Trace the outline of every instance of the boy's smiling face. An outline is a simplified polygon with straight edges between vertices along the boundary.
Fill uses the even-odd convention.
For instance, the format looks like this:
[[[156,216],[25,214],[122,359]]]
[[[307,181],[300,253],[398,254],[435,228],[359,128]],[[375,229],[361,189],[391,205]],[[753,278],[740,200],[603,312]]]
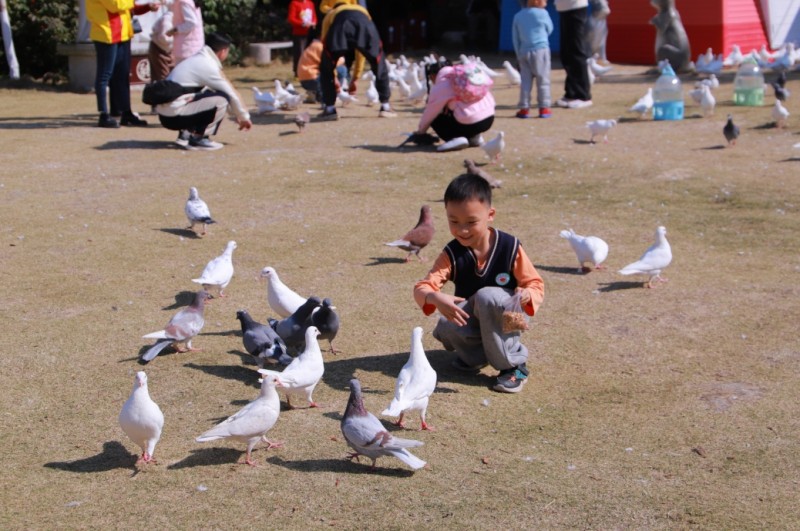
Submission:
[[[488,249],[491,234],[489,229],[495,215],[495,209],[490,205],[475,199],[470,199],[463,201],[448,201],[445,207],[450,231],[457,241],[463,245],[480,251]]]

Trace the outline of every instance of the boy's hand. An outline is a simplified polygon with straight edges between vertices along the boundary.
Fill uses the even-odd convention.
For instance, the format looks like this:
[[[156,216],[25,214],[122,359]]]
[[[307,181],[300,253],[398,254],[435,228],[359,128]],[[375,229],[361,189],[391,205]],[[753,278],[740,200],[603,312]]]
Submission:
[[[527,289],[523,288],[517,288],[515,291],[520,294],[520,303],[524,306],[528,305],[531,301],[531,298],[530,293]]]
[[[439,292],[431,292],[426,297],[426,302],[434,305],[439,312],[443,316],[449,321],[460,326],[466,325],[469,314],[457,305],[466,299]]]

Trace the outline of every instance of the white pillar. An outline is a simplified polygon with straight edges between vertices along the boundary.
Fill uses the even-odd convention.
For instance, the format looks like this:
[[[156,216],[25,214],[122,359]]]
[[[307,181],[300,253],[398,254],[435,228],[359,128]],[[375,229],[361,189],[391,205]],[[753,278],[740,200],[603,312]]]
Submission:
[[[0,0],[0,26],[2,26],[2,35],[4,43],[5,52],[9,67],[10,72],[9,74],[11,79],[19,79],[20,75],[19,64],[17,59],[13,42],[12,32],[10,22],[10,18],[7,11],[6,0]]]

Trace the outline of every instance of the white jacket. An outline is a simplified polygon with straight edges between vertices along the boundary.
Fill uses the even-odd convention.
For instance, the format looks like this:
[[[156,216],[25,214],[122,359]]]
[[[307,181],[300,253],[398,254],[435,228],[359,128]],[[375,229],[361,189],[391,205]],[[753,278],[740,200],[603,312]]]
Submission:
[[[210,89],[223,92],[229,96],[229,109],[234,113],[238,120],[250,120],[250,115],[243,103],[239,94],[222,72],[222,65],[217,56],[210,47],[204,46],[201,51],[179,63],[166,78],[187,87],[206,87]],[[166,116],[176,115],[174,108],[185,105],[193,99],[194,95],[190,94],[181,97],[171,103],[160,105],[157,112]]]

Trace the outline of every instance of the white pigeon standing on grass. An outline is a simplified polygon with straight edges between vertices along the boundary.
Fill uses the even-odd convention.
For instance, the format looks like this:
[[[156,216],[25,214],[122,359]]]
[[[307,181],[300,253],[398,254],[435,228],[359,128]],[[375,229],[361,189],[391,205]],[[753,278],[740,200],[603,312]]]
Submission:
[[[358,98],[355,96],[348,93],[346,87],[342,86],[340,91],[337,94],[337,99],[342,102],[342,107],[347,107],[351,103],[358,102]]]
[[[506,75],[509,81],[509,85],[521,85],[521,76],[518,70],[507,60],[502,63],[502,65],[505,69]]]
[[[148,379],[145,371],[137,371],[133,388],[129,397],[123,406],[118,418],[119,424],[128,437],[142,450],[142,455],[138,458],[137,463],[147,463],[156,462],[153,458],[154,450],[160,438],[164,423],[164,417],[160,408],[151,398],[148,391]]]
[[[232,261],[232,253],[237,247],[236,241],[231,240],[227,244],[225,249],[221,255],[208,262],[199,278],[193,279],[191,281],[200,284],[210,293],[211,287],[216,287],[219,297],[225,297],[223,291],[229,284],[234,274],[234,269]]]
[[[608,244],[600,238],[595,236],[584,236],[576,234],[573,229],[560,231],[561,238],[567,239],[576,255],[579,263],[578,272],[587,272],[591,270],[590,268],[584,265],[590,262],[595,269],[604,269],[603,263],[607,258],[609,249]]]
[[[265,374],[263,369],[259,369],[262,374],[260,395],[242,408],[238,412],[196,438],[196,442],[205,442],[228,438],[241,442],[247,443],[246,457],[244,464],[252,466],[258,466],[251,458],[252,451],[258,442],[263,440],[268,443],[267,449],[283,447],[283,442],[266,440],[266,434],[277,422],[280,412],[280,402],[276,387],[280,384],[276,377]]]
[[[274,268],[269,266],[262,269],[260,276],[267,280],[267,300],[271,309],[282,318],[286,318],[290,316],[301,306],[306,302],[307,298],[301,296],[283,283]]]
[[[484,151],[492,163],[498,161],[502,152],[505,148],[505,139],[504,141],[505,133],[501,130],[493,139],[482,144],[481,147]]]
[[[693,102],[700,105],[704,92],[703,85],[699,85],[695,88],[689,91],[689,95]]]
[[[347,443],[354,451],[347,458],[356,459],[363,455],[371,459],[374,470],[377,458],[384,456],[394,456],[415,470],[425,467],[426,462],[411,454],[408,449],[422,446],[424,442],[395,437],[386,429],[378,418],[366,410],[364,403],[360,382],[353,378],[350,382],[350,394],[347,406],[340,423],[342,433]]]
[[[666,228],[660,225],[656,231],[654,244],[646,250],[639,260],[628,265],[617,272],[623,275],[640,274],[649,275],[648,281],[645,283],[645,287],[652,288],[654,279],[665,283],[668,280],[660,276],[661,271],[667,267],[671,262],[672,258],[672,254],[670,245],[666,238]]]
[[[374,77],[373,75],[369,81],[369,85],[365,93],[366,97],[366,105],[371,106],[379,103],[379,94],[376,88]]]
[[[417,327],[412,330],[412,335],[409,359],[402,368],[397,378],[394,397],[389,406],[381,414],[387,416],[399,416],[396,426],[405,427],[403,420],[405,413],[413,411],[419,411],[421,420],[421,430],[434,430],[426,422],[426,414],[429,398],[434,392],[437,381],[437,374],[428,360],[422,344],[423,328]]]
[[[777,128],[786,128],[786,122],[790,114],[788,110],[782,105],[781,101],[776,99],[775,104],[772,110],[772,117],[775,122]]]
[[[586,122],[586,125],[589,129],[591,133],[590,143],[594,143],[595,136],[599,135],[603,135],[604,142],[608,142],[608,132],[618,123],[613,119],[599,119],[592,121]]]
[[[645,95],[638,99],[636,103],[630,107],[629,111],[639,113],[642,119],[652,108],[654,104],[653,93],[652,87],[649,87]]]
[[[597,59],[598,55],[596,54],[593,56],[588,58],[587,63],[592,73],[597,77],[602,77],[610,72],[614,68],[611,66],[603,66],[598,63]]]
[[[206,234],[206,225],[215,223],[211,216],[209,209],[205,201],[200,198],[196,187],[190,187],[189,193],[189,197],[186,202],[184,211],[190,223],[188,229],[194,231],[201,236]],[[195,229],[196,224],[201,226],[201,232],[197,233]]]
[[[290,401],[292,395],[304,396],[308,402],[310,408],[320,407],[313,399],[313,391],[321,379],[324,373],[324,363],[317,337],[321,334],[315,326],[309,326],[305,332],[305,349],[281,372],[273,371],[266,369],[259,370],[262,374],[272,376],[278,379],[286,396],[287,405],[290,409],[294,409]]]
[[[167,346],[183,343],[187,344],[185,349],[178,348],[178,352],[194,351],[199,350],[192,347],[192,340],[202,329],[204,325],[204,305],[209,296],[207,290],[200,290],[195,295],[192,304],[176,313],[162,330],[145,335],[142,338],[159,339],[142,357],[143,361],[148,362],[155,358]]]
[[[712,73],[708,78],[695,82],[695,87],[698,88],[702,85],[708,85],[712,89],[717,89],[719,86],[719,81],[716,75]]]
[[[744,56],[741,51],[740,46],[733,43],[731,51],[723,60],[723,66],[729,67],[730,66],[737,66],[744,60]]]
[[[701,92],[701,96],[699,104],[703,111],[703,116],[713,115],[714,109],[716,104],[716,100],[711,92],[711,88],[707,85],[703,84],[700,88]]]

